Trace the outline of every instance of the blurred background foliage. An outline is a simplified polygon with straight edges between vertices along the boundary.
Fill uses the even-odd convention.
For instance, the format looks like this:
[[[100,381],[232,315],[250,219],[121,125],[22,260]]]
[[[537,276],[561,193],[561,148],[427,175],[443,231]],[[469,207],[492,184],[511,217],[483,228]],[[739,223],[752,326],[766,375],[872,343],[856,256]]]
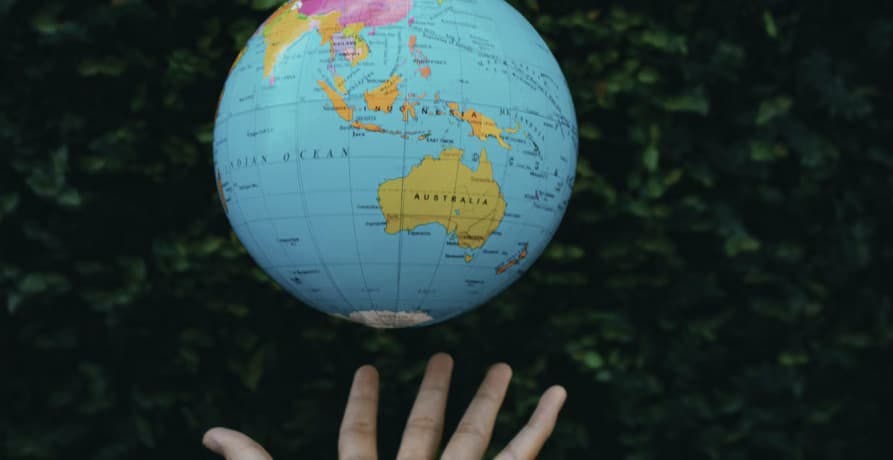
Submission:
[[[218,203],[210,163],[213,112],[230,63],[249,35],[277,4],[272,0],[87,0],[80,2],[4,0],[0,2],[0,153],[0,325],[9,361],[3,373],[5,448],[8,459],[212,458],[198,444],[204,429],[218,423],[245,430],[282,458],[333,458],[338,424],[353,370],[370,361],[382,371],[381,453],[392,456],[427,356],[444,349],[458,360],[448,423],[453,427],[488,364],[505,359],[517,372],[496,433],[497,445],[509,440],[549,383],[568,386],[569,404],[543,459],[891,459],[888,421],[893,407],[893,307],[889,276],[893,271],[893,171],[891,103],[893,20],[890,2],[704,0],[600,2],[513,1],[552,45],[573,90],[582,134],[578,182],[568,216],[552,246],[524,279],[493,303],[447,324],[427,329],[380,332],[332,319],[299,305],[259,271],[232,235]]]

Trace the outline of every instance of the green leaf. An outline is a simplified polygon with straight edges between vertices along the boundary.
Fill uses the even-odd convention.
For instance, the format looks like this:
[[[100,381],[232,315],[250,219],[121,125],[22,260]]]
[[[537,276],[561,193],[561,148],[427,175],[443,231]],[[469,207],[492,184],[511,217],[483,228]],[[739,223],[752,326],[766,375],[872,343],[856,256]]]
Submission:
[[[760,162],[765,162],[777,160],[786,157],[788,153],[787,149],[782,144],[770,144],[758,141],[755,141],[750,143],[750,158],[755,161]]]
[[[1,220],[8,215],[12,214],[16,209],[18,205],[19,201],[19,195],[16,193],[8,193],[0,195],[0,220]]]
[[[762,16],[765,30],[768,36],[772,38],[777,38],[778,34],[778,30],[774,18],[772,14],[769,10],[764,10]]]
[[[263,347],[252,354],[250,358],[246,362],[235,365],[240,379],[246,388],[253,391],[257,389],[257,386],[265,371],[265,361],[267,353],[267,349]]]
[[[809,357],[807,354],[800,352],[783,352],[778,357],[778,362],[782,365],[788,367],[800,366],[809,363]]]
[[[268,10],[274,7],[278,6],[283,3],[282,0],[252,0],[251,7],[256,10]]]
[[[665,98],[660,101],[660,105],[667,110],[673,112],[686,112],[697,113],[701,115],[707,115],[710,111],[710,102],[703,87],[698,86],[683,93],[675,96]]]
[[[786,96],[779,96],[772,99],[762,101],[758,110],[755,122],[758,125],[765,125],[777,117],[787,114],[791,109],[793,102],[791,98]]]
[[[64,3],[47,2],[44,7],[40,9],[32,19],[31,24],[36,30],[45,35],[50,35],[55,33],[62,28],[63,24],[58,17],[64,7]]]
[[[742,253],[758,251],[762,246],[759,240],[757,240],[745,234],[737,234],[727,239],[724,247],[725,253],[729,256],[735,256]]]
[[[80,206],[82,202],[81,197],[78,191],[71,188],[67,188],[60,193],[57,198],[57,202],[61,205],[65,207],[72,208],[76,208]]]
[[[15,292],[12,292],[7,295],[7,309],[10,314],[15,314],[18,310],[24,298],[23,296]]]
[[[64,187],[66,180],[66,174],[68,167],[68,147],[64,145],[54,151],[50,156],[50,161],[39,164],[31,168],[31,172],[26,181],[33,192],[39,196],[46,198],[52,198],[56,197]]]
[[[107,56],[100,58],[91,58],[83,60],[78,67],[78,73],[84,76],[117,76],[123,74],[127,67],[125,60],[115,57]]]
[[[686,54],[688,50],[687,44],[685,36],[671,33],[665,30],[650,28],[642,32],[640,39],[643,43],[658,49],[672,53],[681,54]]]
[[[647,147],[643,153],[643,163],[645,167],[649,172],[653,172],[657,170],[659,162],[660,153],[656,145],[652,144]]]
[[[597,140],[602,137],[602,133],[597,127],[590,123],[585,123],[580,126],[580,135],[583,139],[590,140]]]
[[[602,356],[596,351],[591,350],[584,353],[581,358],[582,363],[587,367],[591,369],[601,369],[604,365],[604,360]]]
[[[61,292],[70,289],[70,283],[65,277],[60,274],[52,273],[32,273],[25,276],[19,283],[19,291],[25,294],[38,294],[48,292]]]
[[[655,69],[651,68],[644,68],[638,72],[637,77],[638,81],[644,84],[651,84],[656,83],[659,79],[659,74]]]

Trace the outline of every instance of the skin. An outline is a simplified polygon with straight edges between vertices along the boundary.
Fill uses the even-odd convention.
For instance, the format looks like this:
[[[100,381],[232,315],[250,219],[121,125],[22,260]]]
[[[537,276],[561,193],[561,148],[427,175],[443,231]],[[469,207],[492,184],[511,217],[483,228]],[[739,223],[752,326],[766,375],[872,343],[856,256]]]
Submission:
[[[430,359],[413,407],[409,415],[396,460],[432,460],[436,458],[443,437],[445,409],[454,360],[448,355],[440,353]],[[469,460],[482,458],[490,442],[496,418],[512,376],[512,370],[507,364],[501,363],[491,366],[478,390],[440,456],[440,460]],[[367,365],[358,369],[355,374],[341,425],[338,446],[338,460],[377,460],[377,417],[379,386],[379,375],[375,368]],[[553,386],[544,393],[528,422],[494,460],[534,460],[554,429],[559,412],[568,395],[562,386]],[[213,428],[204,434],[203,445],[228,460],[272,460],[271,455],[260,445],[244,434],[224,428]]]

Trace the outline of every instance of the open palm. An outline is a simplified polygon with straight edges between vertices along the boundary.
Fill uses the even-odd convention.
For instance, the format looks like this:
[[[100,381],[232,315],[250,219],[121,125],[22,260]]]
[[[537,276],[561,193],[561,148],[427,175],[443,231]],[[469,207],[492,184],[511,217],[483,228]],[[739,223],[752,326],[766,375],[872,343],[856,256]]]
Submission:
[[[402,438],[397,460],[430,460],[436,458],[443,436],[445,410],[453,365],[453,359],[448,354],[437,354],[430,359]],[[489,369],[477,392],[441,455],[441,460],[473,460],[482,458],[489,444],[497,415],[513,373],[507,364],[496,364]],[[343,460],[377,460],[377,417],[379,386],[378,370],[371,366],[362,366],[355,374],[341,426],[338,447],[338,459]],[[495,459],[498,460],[526,460],[535,458],[552,432],[560,410],[566,398],[566,391],[559,385],[545,391],[529,421]],[[203,440],[206,447],[230,460],[272,460],[265,449],[244,434],[223,428],[213,428],[206,433]]]

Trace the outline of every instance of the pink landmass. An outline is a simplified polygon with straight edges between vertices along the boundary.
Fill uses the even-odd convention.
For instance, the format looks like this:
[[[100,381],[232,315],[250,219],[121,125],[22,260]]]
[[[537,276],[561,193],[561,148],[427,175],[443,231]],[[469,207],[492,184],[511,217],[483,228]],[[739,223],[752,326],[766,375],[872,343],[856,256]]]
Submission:
[[[333,11],[341,11],[340,23],[344,25],[361,22],[367,27],[384,26],[398,22],[407,16],[412,7],[412,0],[368,0],[364,1],[356,0],[304,0],[299,11],[307,16],[326,14]]]

